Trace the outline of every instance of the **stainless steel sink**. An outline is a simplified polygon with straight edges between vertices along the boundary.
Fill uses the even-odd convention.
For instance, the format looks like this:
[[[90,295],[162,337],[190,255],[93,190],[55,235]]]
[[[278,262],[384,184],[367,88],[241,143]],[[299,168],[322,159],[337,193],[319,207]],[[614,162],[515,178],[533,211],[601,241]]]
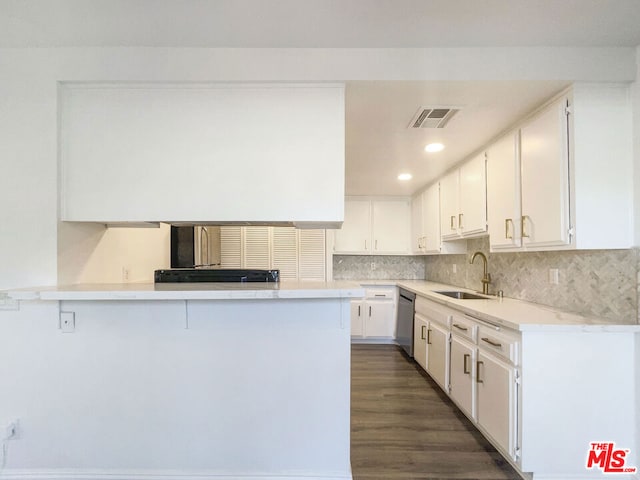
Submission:
[[[489,297],[472,293],[460,291],[436,291],[433,293],[436,293],[447,296],[452,298],[461,299],[488,299]]]

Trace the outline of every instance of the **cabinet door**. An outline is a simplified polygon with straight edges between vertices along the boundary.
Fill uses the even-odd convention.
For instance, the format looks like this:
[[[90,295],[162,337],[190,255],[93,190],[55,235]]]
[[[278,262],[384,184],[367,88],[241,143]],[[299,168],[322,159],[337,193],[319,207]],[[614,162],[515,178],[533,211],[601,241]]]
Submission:
[[[414,359],[423,369],[427,370],[428,363],[427,362],[427,346],[428,322],[424,317],[417,313],[414,315]]]
[[[350,321],[351,319],[351,336],[353,337],[362,338],[364,335],[363,313],[364,305],[363,301],[352,300],[350,304],[351,310]]]
[[[515,433],[516,406],[515,377],[515,368],[481,351],[478,355],[477,370],[477,420],[479,424],[509,455],[513,455],[513,449]]]
[[[457,170],[447,175],[440,180],[440,192],[441,232],[442,238],[458,238],[458,216],[459,212],[458,203],[458,199],[459,171]]]
[[[554,246],[570,244],[569,177],[568,125],[566,110],[566,98],[553,104],[521,129],[522,213],[522,237],[524,246]]]
[[[373,253],[398,254],[409,253],[410,219],[410,203],[406,201],[397,201],[372,201],[373,219]]]
[[[424,229],[423,216],[424,218],[423,209],[423,193],[421,193],[412,197],[411,210],[411,249],[412,253],[417,254],[424,253]]]
[[[309,280],[326,281],[326,237],[325,230],[312,230],[298,229],[298,275],[297,279],[302,280]]]
[[[434,322],[429,323],[427,352],[428,356],[427,363],[428,366],[427,371],[438,384],[448,393],[448,374],[447,370],[449,357],[449,351],[448,344],[449,332],[445,328]]]
[[[451,343],[450,378],[450,395],[459,407],[471,418],[475,418],[476,413],[474,409],[475,395],[475,371],[474,373],[476,347],[469,343],[453,335]]]
[[[370,301],[364,303],[364,333],[366,337],[376,337],[395,338],[395,310],[393,301]]]
[[[423,228],[425,239],[423,244],[425,253],[439,253],[441,244],[440,227],[440,194],[439,183],[435,183],[428,188],[423,194]]]
[[[344,206],[344,221],[341,229],[336,230],[334,251],[340,253],[368,253],[372,250],[371,245],[371,202],[368,200],[346,200]]]
[[[486,195],[486,161],[484,153],[461,165],[459,176],[459,180],[460,208],[458,218],[458,227],[460,232],[464,235],[472,235],[486,232],[487,228]]]
[[[491,248],[495,249],[519,247],[521,245],[520,228],[521,207],[520,202],[520,164],[517,150],[518,146],[519,133],[512,133],[495,142],[487,151],[487,190],[488,228]]]
[[[271,268],[270,242],[269,235],[269,227],[261,226],[244,227],[244,246],[243,253],[244,259],[243,264],[245,268],[267,269]]]

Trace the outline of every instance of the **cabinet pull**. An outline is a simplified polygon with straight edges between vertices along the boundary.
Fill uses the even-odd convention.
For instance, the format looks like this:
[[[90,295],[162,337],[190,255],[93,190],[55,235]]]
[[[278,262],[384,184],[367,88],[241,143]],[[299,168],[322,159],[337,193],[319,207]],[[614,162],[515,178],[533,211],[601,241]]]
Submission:
[[[463,229],[463,213],[460,213],[458,216],[458,227],[459,229]]]
[[[378,241],[376,238],[375,243],[374,249],[377,250]]]
[[[430,339],[431,331],[433,330],[429,329],[427,331],[427,344],[430,345],[431,343]]]
[[[502,347],[502,344],[500,343],[493,342],[493,341],[486,337],[482,337],[481,340],[495,347]]]
[[[530,221],[530,217],[527,215],[523,215],[521,218],[521,236],[524,238],[530,238],[530,235],[527,233],[526,232],[525,226],[527,219]]]
[[[465,374],[469,374],[471,373],[469,369],[468,368],[467,362],[470,358],[470,354],[464,354],[463,357],[463,373]]]
[[[386,294],[376,294],[373,296],[378,297],[386,297]]]
[[[454,227],[455,217],[455,215],[452,215],[450,218],[450,229],[455,231],[456,227]]]
[[[468,328],[460,325],[461,324],[458,324],[454,323],[453,326],[458,329],[464,331],[468,331]]]
[[[364,243],[364,249],[366,252],[367,248],[367,241],[365,238]]]
[[[483,380],[480,379],[480,366],[484,364],[483,363],[482,361],[477,361],[476,368],[476,382],[479,383],[483,383]]]
[[[361,307],[362,306],[358,305],[358,317],[362,316],[361,315]]]
[[[426,327],[424,324],[421,328],[421,338],[422,340],[426,339]]]
[[[513,221],[511,218],[507,218],[506,220],[505,218],[505,238],[508,239],[513,239],[513,234],[509,235],[509,224],[511,224],[513,230]]]
[[[369,317],[371,317],[372,309],[371,305],[370,307],[369,305]]]

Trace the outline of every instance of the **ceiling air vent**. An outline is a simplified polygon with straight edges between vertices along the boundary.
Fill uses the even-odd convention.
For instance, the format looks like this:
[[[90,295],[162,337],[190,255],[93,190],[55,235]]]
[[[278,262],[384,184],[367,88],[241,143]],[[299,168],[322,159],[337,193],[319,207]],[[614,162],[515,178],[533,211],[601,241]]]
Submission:
[[[408,128],[444,128],[448,122],[461,108],[455,107],[423,107],[425,106],[419,108],[412,120]]]

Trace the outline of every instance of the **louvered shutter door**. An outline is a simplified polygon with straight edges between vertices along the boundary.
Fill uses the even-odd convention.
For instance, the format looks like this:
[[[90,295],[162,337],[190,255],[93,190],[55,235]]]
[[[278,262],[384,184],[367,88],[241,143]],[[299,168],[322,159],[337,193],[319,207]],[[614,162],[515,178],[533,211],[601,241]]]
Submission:
[[[298,275],[298,260],[297,233],[295,227],[273,227],[273,240],[272,247],[273,251],[272,264],[272,268],[280,270],[280,278],[296,280]]]
[[[244,244],[244,263],[243,268],[269,269],[270,263],[269,227],[257,226],[250,226],[245,227]]]
[[[232,226],[223,226],[220,228],[221,254],[221,268],[242,268],[242,227]]]
[[[325,281],[326,277],[326,257],[325,230],[298,230],[299,256],[299,269],[298,276],[299,280],[314,280]]]

